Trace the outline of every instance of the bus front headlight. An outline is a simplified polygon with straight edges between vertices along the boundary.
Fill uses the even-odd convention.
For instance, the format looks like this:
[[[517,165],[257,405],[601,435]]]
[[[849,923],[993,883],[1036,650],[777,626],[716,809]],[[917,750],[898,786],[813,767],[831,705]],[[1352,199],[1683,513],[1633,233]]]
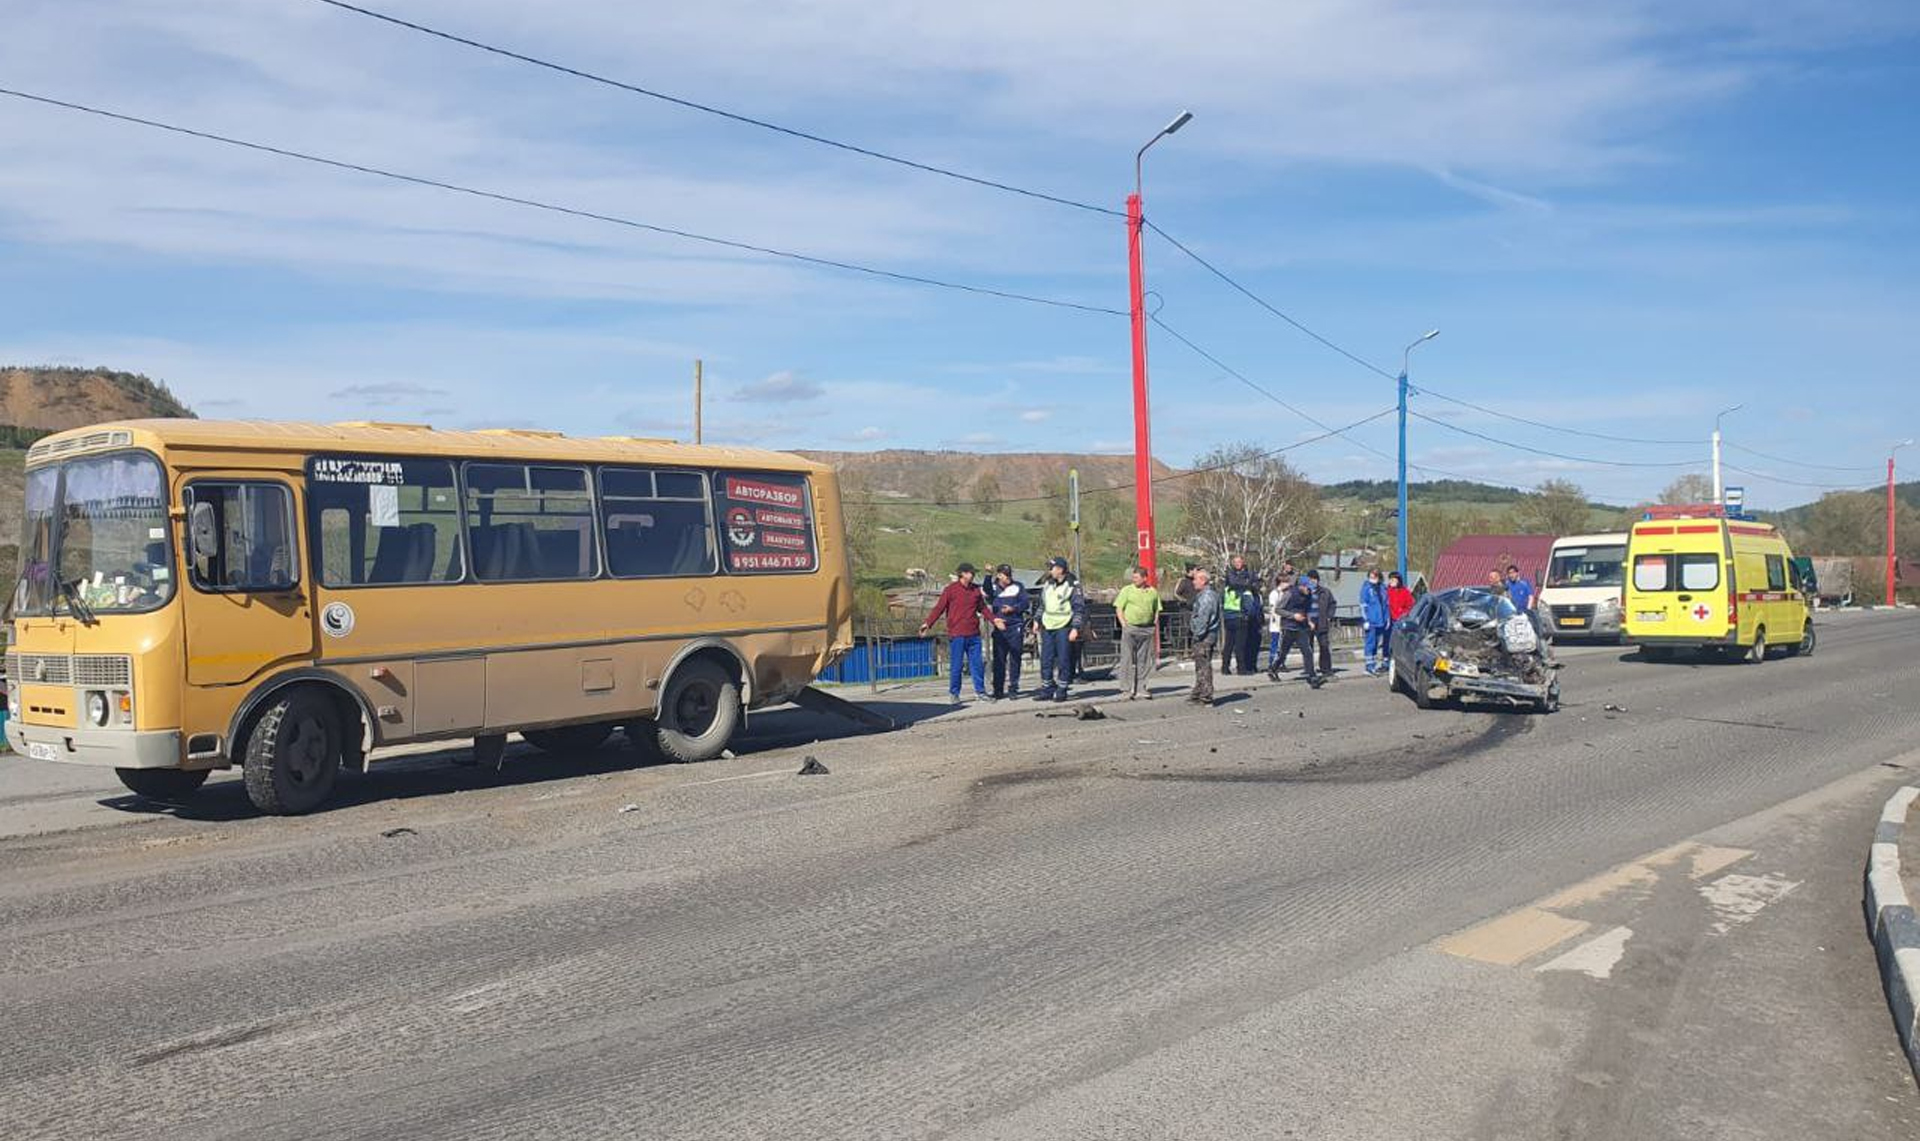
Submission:
[[[109,706],[105,693],[100,691],[90,691],[86,698],[86,710],[88,718],[95,726],[104,727],[108,724]]]

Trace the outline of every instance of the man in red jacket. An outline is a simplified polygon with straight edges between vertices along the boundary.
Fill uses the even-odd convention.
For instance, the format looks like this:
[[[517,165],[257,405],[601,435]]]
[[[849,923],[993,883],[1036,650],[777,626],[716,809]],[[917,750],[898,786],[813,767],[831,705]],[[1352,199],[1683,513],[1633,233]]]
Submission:
[[[984,666],[981,646],[980,617],[989,612],[984,594],[974,580],[975,570],[973,564],[963,562],[957,567],[956,579],[945,587],[920,629],[922,635],[926,634],[936,621],[944,617],[949,641],[950,663],[950,702],[956,705],[961,703],[962,661],[968,664],[975,694],[980,700],[989,700],[985,687]]]

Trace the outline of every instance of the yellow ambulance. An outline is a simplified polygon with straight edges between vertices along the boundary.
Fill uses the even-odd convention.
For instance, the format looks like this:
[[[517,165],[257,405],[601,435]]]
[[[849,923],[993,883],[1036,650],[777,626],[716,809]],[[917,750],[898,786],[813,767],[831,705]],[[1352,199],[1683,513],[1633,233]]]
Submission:
[[[1654,507],[1630,529],[1623,615],[1625,640],[1641,647],[1642,657],[1660,661],[1683,647],[1760,663],[1775,649],[1793,657],[1813,652],[1815,631],[1790,548],[1776,527],[1707,506]]]

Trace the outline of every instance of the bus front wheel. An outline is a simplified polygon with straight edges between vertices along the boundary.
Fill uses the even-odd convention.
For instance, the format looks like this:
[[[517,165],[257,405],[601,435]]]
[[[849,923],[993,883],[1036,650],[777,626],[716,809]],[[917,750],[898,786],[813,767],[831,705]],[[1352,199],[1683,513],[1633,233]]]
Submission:
[[[277,815],[295,815],[312,811],[326,800],[335,786],[342,760],[342,733],[334,705],[326,696],[308,687],[295,688],[276,698],[256,722],[248,738],[243,763],[244,784],[250,800],[260,811]]]
[[[709,659],[690,662],[678,669],[664,692],[657,715],[657,742],[662,752],[671,760],[688,763],[710,760],[722,753],[740,723],[742,712],[740,688],[728,672]]]
[[[141,797],[163,803],[174,803],[183,800],[199,789],[209,777],[209,770],[150,769],[116,768],[116,775],[129,790]]]

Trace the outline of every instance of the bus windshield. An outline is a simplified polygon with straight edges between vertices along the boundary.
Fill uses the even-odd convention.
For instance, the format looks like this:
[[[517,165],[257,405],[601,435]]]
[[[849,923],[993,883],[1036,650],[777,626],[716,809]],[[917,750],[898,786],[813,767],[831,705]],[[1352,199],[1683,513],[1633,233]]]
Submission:
[[[1624,581],[1623,567],[1625,550],[1623,546],[1562,547],[1553,551],[1545,585],[1550,588],[1622,586]]]
[[[13,601],[14,613],[21,616],[143,611],[159,607],[171,598],[174,587],[168,530],[166,484],[160,464],[151,455],[119,453],[33,469],[26,476],[25,527],[20,548],[20,574]]]

